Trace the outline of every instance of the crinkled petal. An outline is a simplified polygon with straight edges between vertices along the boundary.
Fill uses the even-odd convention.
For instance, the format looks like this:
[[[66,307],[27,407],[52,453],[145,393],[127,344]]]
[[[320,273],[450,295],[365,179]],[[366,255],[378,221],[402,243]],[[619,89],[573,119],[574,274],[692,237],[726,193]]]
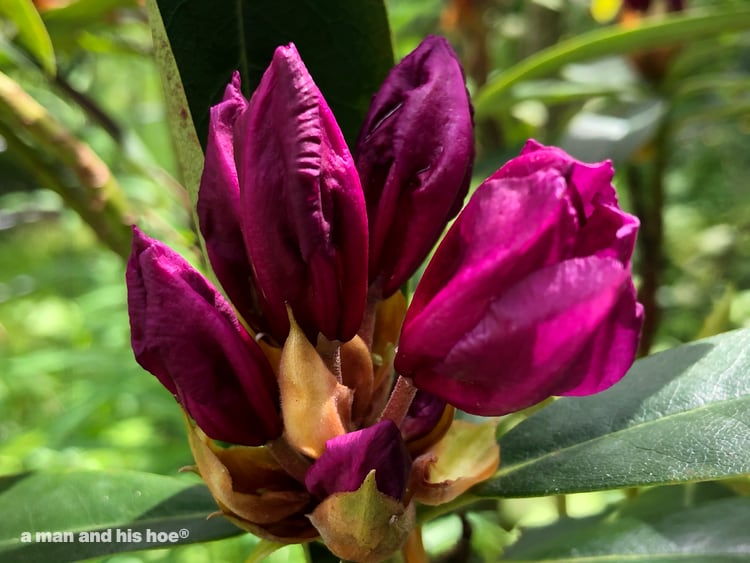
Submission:
[[[211,108],[205,162],[198,195],[197,210],[200,227],[205,240],[207,253],[216,276],[239,314],[257,331],[267,330],[263,323],[252,278],[252,270],[245,251],[240,218],[240,195],[234,156],[234,143],[233,128],[238,115],[245,109],[248,103],[240,91],[240,75],[235,71],[231,82],[226,88],[223,101]]]
[[[377,487],[382,493],[399,500],[403,498],[408,479],[411,460],[398,428],[391,420],[386,419],[372,426],[331,439],[326,444],[325,452],[308,470],[305,481],[308,490],[315,496],[322,499],[336,493],[357,491],[369,473],[374,470]]]
[[[388,297],[412,275],[428,254],[447,223],[460,209],[470,181],[474,149],[471,109],[460,64],[447,40],[437,37],[428,37],[393,69],[374,98],[358,140],[355,157],[365,194],[370,225],[370,255],[369,278],[377,297]]]
[[[160,380],[175,396],[198,425],[212,438],[243,445],[260,445],[280,434],[279,400],[274,375],[262,352],[239,323],[230,305],[214,287],[182,258],[163,243],[147,237],[134,227],[133,249],[127,268],[128,308],[130,317],[132,345],[137,361]]]
[[[248,106],[237,119],[234,130],[235,150],[240,190],[242,230],[263,312],[277,341],[282,342],[289,329],[286,304],[290,305],[298,322],[312,341],[320,331],[330,340],[348,340],[356,334],[363,317],[367,280],[367,221],[365,203],[356,169],[341,132],[329,108],[293,45],[278,48]]]

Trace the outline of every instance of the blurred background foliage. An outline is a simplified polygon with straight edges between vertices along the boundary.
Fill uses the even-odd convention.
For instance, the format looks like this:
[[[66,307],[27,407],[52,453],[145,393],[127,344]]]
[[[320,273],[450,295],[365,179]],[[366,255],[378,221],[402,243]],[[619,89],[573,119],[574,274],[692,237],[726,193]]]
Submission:
[[[131,221],[137,221],[147,232],[170,243],[201,267],[187,194],[181,186],[166,120],[159,75],[152,56],[151,38],[145,8],[136,0],[35,0],[51,43],[28,37],[18,18],[28,1],[10,0],[0,10],[0,427],[0,475],[49,468],[123,468],[170,474],[191,462],[180,415],[171,397],[134,362],[130,349],[123,274]],[[650,312],[643,354],[741,326],[750,326],[750,200],[747,187],[750,122],[750,33],[735,33],[690,41],[665,49],[575,62],[552,76],[517,83],[502,99],[485,101],[476,116],[478,144],[477,182],[517,152],[528,137],[562,146],[583,160],[613,158],[617,171],[616,183],[625,208],[637,213],[644,222],[635,266],[642,298]],[[590,2],[582,0],[388,0],[387,5],[398,59],[430,32],[447,35],[463,60],[472,94],[486,92],[499,72],[547,47],[605,25],[620,2],[596,2],[595,19]],[[561,514],[580,516],[596,513],[626,493],[616,491],[567,497],[501,501],[499,519],[496,500],[470,513],[441,518],[425,530],[425,544],[432,555],[448,552],[462,539],[471,545],[474,559],[491,561],[517,537],[517,527],[550,523]],[[105,561],[233,561],[243,559],[254,539],[243,537],[210,544],[108,557]],[[687,11],[720,11],[745,4],[744,0],[692,0]],[[302,549],[292,546],[271,556],[277,561],[300,558]],[[639,26],[638,14],[621,15],[629,26]]]

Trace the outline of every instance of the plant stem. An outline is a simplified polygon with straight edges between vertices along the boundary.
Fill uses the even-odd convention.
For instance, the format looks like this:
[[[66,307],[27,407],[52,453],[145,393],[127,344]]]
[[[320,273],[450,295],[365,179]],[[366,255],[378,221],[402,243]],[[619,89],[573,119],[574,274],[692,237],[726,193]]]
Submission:
[[[417,390],[408,378],[398,376],[395,386],[385,407],[380,417],[380,420],[386,419],[391,419],[399,428],[402,423],[416,394]]]
[[[125,197],[114,177],[106,165],[87,144],[78,139],[14,81],[0,71],[0,130],[11,148],[31,173],[35,175],[44,186],[57,192],[68,206],[75,210],[107,246],[125,259],[129,254],[131,234],[128,225],[133,222],[127,210]],[[71,186],[63,180],[58,170],[40,157],[50,155],[73,173],[78,185]]]

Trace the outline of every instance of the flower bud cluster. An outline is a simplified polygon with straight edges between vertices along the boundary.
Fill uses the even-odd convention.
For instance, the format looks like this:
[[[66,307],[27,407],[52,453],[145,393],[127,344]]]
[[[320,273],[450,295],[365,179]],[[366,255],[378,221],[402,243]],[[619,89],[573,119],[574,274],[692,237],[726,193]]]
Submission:
[[[460,65],[446,40],[431,36],[394,68],[375,97],[352,155],[328,106],[293,45],[278,48],[255,93],[246,100],[235,72],[222,101],[211,109],[205,166],[199,191],[198,218],[210,262],[227,298],[172,249],[134,228],[133,249],[126,272],[134,357],[173,394],[186,414],[195,465],[227,519],[261,537],[290,544],[320,537],[339,558],[356,561],[381,561],[402,547],[415,525],[415,503],[446,503],[493,474],[500,462],[494,420],[481,425],[453,419],[455,409],[492,417],[523,409],[551,396],[595,393],[619,381],[634,358],[642,317],[629,270],[638,221],[618,208],[609,163],[586,165],[557,149],[529,142],[520,156],[502,167],[479,187],[439,245],[408,308],[399,288],[414,274],[463,205],[471,175],[473,156],[472,113]]]

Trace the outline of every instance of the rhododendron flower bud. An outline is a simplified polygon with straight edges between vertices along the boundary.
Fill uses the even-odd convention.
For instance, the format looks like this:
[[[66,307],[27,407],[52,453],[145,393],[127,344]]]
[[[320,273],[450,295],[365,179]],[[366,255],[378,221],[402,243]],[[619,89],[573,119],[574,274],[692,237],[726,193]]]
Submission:
[[[598,392],[617,382],[631,365],[637,349],[643,314],[631,279],[630,262],[639,221],[619,208],[611,182],[612,168],[608,162],[591,165],[580,163],[559,149],[544,147],[532,141],[517,158],[509,162],[481,185],[442,241],[418,286],[405,319],[395,365],[399,374],[412,378],[416,386],[468,412],[483,415],[500,415],[523,409],[553,395],[584,395]]]
[[[309,469],[305,478],[306,487],[311,494],[323,500],[310,517],[330,550],[343,559],[365,562],[383,560],[401,547],[413,525],[414,513],[413,503],[408,508],[401,503],[405,494],[412,462],[398,428],[391,420],[385,419],[375,425],[331,439],[326,444],[325,451]]]
[[[241,225],[246,249],[252,268],[261,308],[275,341],[282,343],[289,329],[286,305],[290,306],[299,325],[314,343],[318,331],[329,339],[347,341],[355,335],[362,321],[365,302],[367,270],[367,219],[363,193],[354,163],[335,119],[293,45],[277,49],[248,105],[238,114],[233,131],[234,153],[239,184]]]
[[[440,37],[428,37],[393,69],[374,98],[356,146],[355,157],[367,203],[370,238],[369,280],[375,297],[387,297],[396,291],[417,269],[434,245],[446,224],[461,208],[470,181],[474,152],[471,110],[461,67],[448,42]]]
[[[326,444],[325,450],[308,471],[305,480],[308,491],[321,499],[335,493],[355,491],[360,487],[369,473],[374,470],[377,487],[382,493],[399,500],[403,498],[407,483],[411,464],[411,459],[401,436],[400,429],[390,420],[386,419],[374,425],[330,439]]]
[[[182,258],[163,243],[149,238],[134,227],[133,249],[127,267],[128,309],[130,317],[132,347],[137,361],[155,376],[175,397],[203,431],[212,438],[245,445],[260,445],[282,433],[277,388],[272,369],[258,346],[239,323],[230,305],[214,287]]]
[[[200,184],[197,210],[200,227],[206,243],[206,250],[214,272],[235,308],[253,329],[259,332],[269,331],[269,325],[262,317],[252,277],[252,269],[247,256],[243,239],[240,212],[240,195],[236,169],[233,130],[238,115],[249,105],[240,90],[240,74],[235,72],[231,82],[227,85],[222,102],[211,108],[205,162]]]

